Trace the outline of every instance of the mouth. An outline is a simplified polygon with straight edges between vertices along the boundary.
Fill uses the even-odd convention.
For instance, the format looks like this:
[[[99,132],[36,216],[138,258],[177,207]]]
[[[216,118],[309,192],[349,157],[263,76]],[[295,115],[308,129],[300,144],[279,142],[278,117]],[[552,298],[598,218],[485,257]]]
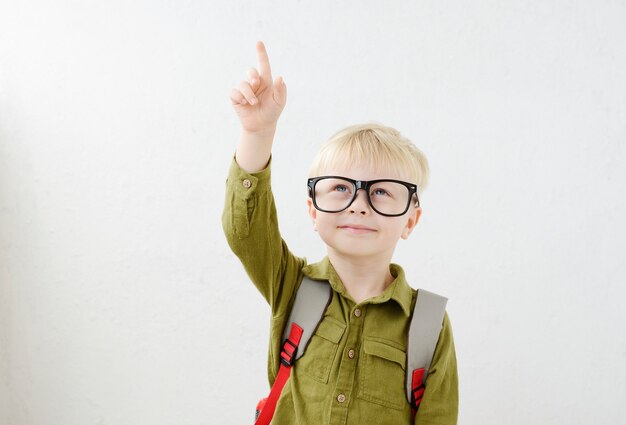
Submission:
[[[376,230],[365,226],[349,224],[349,225],[338,226],[339,229],[343,229],[348,231],[352,233],[364,233],[375,232]]]

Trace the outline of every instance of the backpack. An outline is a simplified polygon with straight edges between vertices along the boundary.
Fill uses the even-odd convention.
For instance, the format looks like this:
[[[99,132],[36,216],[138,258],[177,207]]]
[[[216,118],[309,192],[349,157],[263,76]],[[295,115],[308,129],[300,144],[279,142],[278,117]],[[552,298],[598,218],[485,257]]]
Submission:
[[[256,407],[255,425],[269,425],[282,390],[289,377],[294,362],[304,355],[309,342],[319,325],[332,298],[332,290],[328,281],[317,281],[304,276],[301,284],[297,291],[292,309],[283,334],[284,341],[280,355],[280,368],[268,397],[261,400]],[[442,326],[447,298],[419,288],[412,315],[409,330],[407,349],[406,384],[406,395],[414,416],[419,408],[425,388],[425,382]]]

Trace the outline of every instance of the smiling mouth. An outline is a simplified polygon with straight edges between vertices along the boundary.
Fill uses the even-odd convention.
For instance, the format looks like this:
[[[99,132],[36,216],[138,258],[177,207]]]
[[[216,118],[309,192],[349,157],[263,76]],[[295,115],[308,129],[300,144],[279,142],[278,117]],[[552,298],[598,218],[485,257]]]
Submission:
[[[362,226],[345,225],[343,226],[338,226],[338,228],[347,230],[354,233],[360,233],[375,232],[375,230],[373,229]]]

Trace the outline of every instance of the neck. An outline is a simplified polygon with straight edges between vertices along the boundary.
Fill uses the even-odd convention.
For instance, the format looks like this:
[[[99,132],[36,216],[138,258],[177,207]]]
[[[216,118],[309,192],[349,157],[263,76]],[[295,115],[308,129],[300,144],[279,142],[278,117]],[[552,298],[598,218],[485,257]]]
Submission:
[[[330,261],[342,282],[348,293],[357,304],[365,300],[381,294],[395,279],[391,274],[389,266],[391,258],[348,257],[341,255],[329,249],[328,256]]]

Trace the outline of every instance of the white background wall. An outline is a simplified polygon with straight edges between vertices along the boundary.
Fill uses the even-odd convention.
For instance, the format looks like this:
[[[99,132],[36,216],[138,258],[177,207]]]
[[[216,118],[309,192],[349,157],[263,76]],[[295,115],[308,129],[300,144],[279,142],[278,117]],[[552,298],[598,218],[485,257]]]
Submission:
[[[305,177],[309,161],[325,138],[346,125],[374,120],[398,128],[427,154],[432,170],[430,186],[423,197],[423,216],[411,240],[400,242],[394,261],[403,265],[413,285],[447,294],[460,365],[460,424],[622,424],[626,390],[625,284],[626,216],[626,3],[622,1],[495,1],[347,2],[117,1],[100,2],[0,0],[0,425],[250,424],[257,399],[267,392],[266,363],[269,311],[224,241],[220,220],[227,168],[240,131],[227,94],[256,62],[254,42],[265,40],[275,75],[285,76],[289,100],[280,121],[274,149],[273,181],[283,236],[295,253],[315,262],[326,253],[305,212]]]

